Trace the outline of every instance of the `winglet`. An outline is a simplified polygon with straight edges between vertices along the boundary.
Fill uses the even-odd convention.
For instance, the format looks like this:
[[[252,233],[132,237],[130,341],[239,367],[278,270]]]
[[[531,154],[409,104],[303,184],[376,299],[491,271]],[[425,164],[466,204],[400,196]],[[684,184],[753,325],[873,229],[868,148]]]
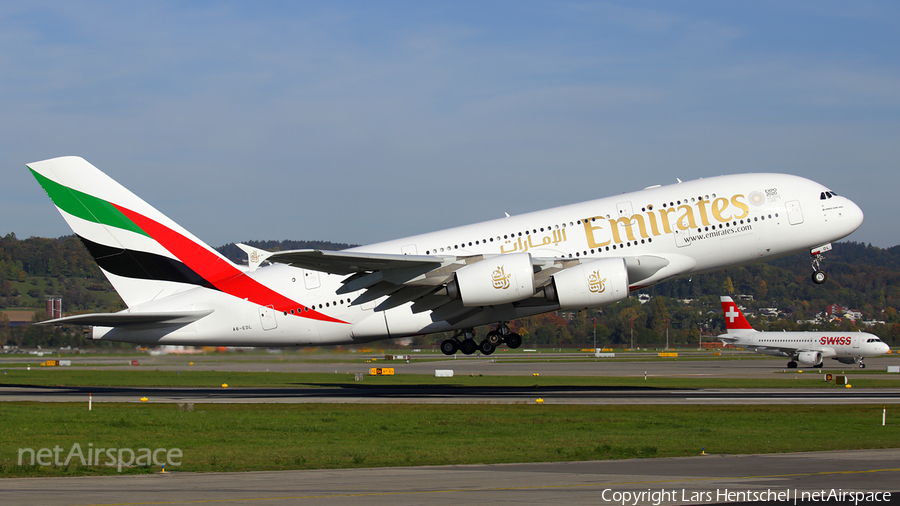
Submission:
[[[754,330],[730,296],[720,296],[727,330],[729,334],[739,332],[750,331],[754,331]]]
[[[248,254],[248,261],[249,271],[252,272],[258,268],[260,264],[274,254],[270,252],[263,250],[241,243],[237,243],[236,246]]]

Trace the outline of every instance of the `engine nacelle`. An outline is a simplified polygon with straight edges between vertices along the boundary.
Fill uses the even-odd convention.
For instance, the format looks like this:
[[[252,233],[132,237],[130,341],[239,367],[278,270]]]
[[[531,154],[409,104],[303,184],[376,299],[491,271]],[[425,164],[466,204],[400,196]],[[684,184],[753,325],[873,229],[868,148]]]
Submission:
[[[535,292],[534,269],[530,253],[515,253],[496,256],[466,266],[456,271],[454,280],[446,287],[451,298],[460,299],[464,306],[483,306],[503,304],[522,300],[533,296]]]
[[[570,309],[585,309],[599,307],[623,300],[629,295],[629,282],[627,269],[623,258],[611,258],[598,260],[578,265],[564,270],[552,276],[551,284],[545,287],[545,295],[548,300],[559,303],[561,308]]]
[[[818,365],[822,363],[822,353],[819,351],[806,351],[798,353],[797,361],[802,364],[806,366],[814,366]]]

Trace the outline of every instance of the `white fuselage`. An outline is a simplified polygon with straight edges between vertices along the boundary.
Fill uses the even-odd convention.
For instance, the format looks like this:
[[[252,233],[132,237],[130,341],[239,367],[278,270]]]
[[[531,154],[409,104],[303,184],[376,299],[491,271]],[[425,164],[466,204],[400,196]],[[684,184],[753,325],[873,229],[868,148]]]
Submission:
[[[608,258],[651,256],[665,259],[668,266],[643,279],[631,281],[632,290],[662,281],[801,252],[842,238],[854,231],[862,221],[862,212],[851,200],[837,196],[824,198],[825,186],[801,177],[778,174],[746,174],[710,178],[671,185],[369,245],[349,250],[359,252],[459,257],[527,252],[534,257],[581,261]],[[488,307],[467,319],[450,323],[441,317],[440,310],[413,312],[410,302],[384,311],[376,311],[379,300],[357,305],[350,304],[360,293],[339,293],[345,277],[277,264],[242,274],[289,298],[330,318],[329,322],[239,299],[217,290],[200,287],[131,307],[130,312],[214,310],[212,314],[186,326],[152,330],[95,327],[94,338],[161,344],[260,346],[284,346],[352,343],[475,327],[560,309],[560,305],[535,297],[526,304],[503,304]]]
[[[889,347],[876,336],[868,333],[856,332],[772,332],[743,331],[726,334],[730,338],[737,338],[732,342],[729,338],[729,343],[740,348],[752,349],[757,352],[775,356],[797,358],[798,353],[803,351],[820,352],[822,358],[839,358],[844,357],[857,359],[882,355],[889,352]]]

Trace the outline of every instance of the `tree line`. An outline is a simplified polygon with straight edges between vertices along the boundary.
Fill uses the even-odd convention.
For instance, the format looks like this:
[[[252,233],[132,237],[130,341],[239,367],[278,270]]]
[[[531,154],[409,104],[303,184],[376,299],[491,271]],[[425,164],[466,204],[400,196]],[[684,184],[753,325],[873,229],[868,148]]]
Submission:
[[[719,295],[748,295],[753,299],[739,302],[746,307],[752,324],[759,330],[862,330],[874,333],[890,344],[900,345],[900,246],[881,248],[857,242],[836,243],[822,264],[830,279],[823,285],[813,284],[808,254],[800,254],[769,261],[666,282],[638,292],[650,296],[649,302],[642,304],[635,294],[622,302],[596,310],[576,312],[560,311],[518,320],[510,324],[531,345],[560,347],[593,345],[595,335],[598,345],[630,346],[633,338],[635,346],[660,347],[665,345],[667,332],[670,346],[693,346],[724,330]],[[47,319],[42,312],[45,295],[62,295],[66,313],[119,311],[125,307],[77,237],[19,239],[13,234],[0,238],[0,309],[28,307],[38,309],[35,320]],[[12,330],[4,313],[0,312],[0,345],[10,341],[22,345],[85,345],[82,333],[72,330],[30,326]],[[864,320],[884,321],[869,328],[859,322],[807,323],[830,304],[837,304],[862,311]],[[335,250],[348,248],[352,245],[322,241],[246,241],[249,245],[270,251],[312,248]],[[231,243],[216,249],[237,264],[245,260],[246,254]],[[785,316],[777,318],[753,317],[760,308],[776,308]],[[441,336],[421,336],[414,341],[419,345],[438,343]]]

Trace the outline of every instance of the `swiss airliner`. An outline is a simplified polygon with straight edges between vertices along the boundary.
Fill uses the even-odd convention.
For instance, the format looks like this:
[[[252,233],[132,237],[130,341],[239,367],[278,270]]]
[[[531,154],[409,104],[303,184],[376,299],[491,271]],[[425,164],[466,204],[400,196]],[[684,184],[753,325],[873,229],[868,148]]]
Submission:
[[[888,353],[890,347],[873,334],[859,332],[760,332],[753,329],[731,297],[721,296],[721,301],[724,313],[727,333],[717,337],[722,342],[761,353],[770,355],[791,358],[786,367],[795,369],[799,365],[822,368],[825,358],[830,358],[845,364],[858,363],[859,368],[865,368],[863,358],[879,356]]]
[[[552,311],[597,308],[623,300],[633,291],[667,280],[807,251],[812,253],[813,281],[826,282],[818,263],[831,244],[858,229],[864,216],[857,204],[817,182],[791,175],[765,173],[718,176],[663,186],[340,251],[308,250],[269,252],[242,245],[249,258],[246,265],[235,264],[80,157],[62,157],[28,164],[29,169],[129,308],[121,312],[68,316],[43,323],[89,325],[91,338],[153,345],[312,346],[355,343],[440,332],[455,332],[440,344],[444,354],[491,354],[500,343],[515,349],[523,340],[507,324],[515,319]],[[475,327],[494,326],[482,339],[476,338]]]

